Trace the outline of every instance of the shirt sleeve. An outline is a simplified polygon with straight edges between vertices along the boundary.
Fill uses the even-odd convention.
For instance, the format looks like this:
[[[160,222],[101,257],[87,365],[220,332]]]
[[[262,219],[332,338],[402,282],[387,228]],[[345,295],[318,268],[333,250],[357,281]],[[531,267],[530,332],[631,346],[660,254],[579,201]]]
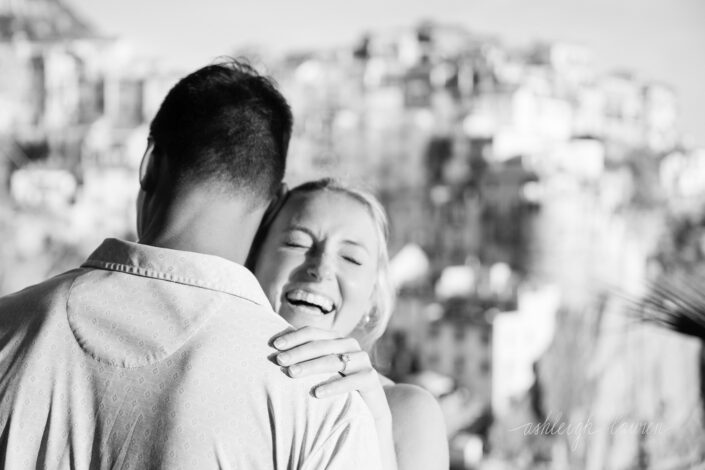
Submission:
[[[301,468],[301,470],[382,470],[381,458],[376,429],[372,417],[366,414],[358,414],[351,417],[334,428],[326,440],[313,450]]]

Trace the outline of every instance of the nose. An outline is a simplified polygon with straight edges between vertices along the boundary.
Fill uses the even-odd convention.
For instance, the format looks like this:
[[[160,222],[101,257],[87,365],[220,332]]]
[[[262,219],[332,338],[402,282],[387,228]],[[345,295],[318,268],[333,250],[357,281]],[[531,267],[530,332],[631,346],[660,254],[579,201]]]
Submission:
[[[333,269],[331,264],[330,257],[324,254],[311,258],[310,262],[306,268],[306,274],[311,278],[318,281],[329,279],[333,277]]]

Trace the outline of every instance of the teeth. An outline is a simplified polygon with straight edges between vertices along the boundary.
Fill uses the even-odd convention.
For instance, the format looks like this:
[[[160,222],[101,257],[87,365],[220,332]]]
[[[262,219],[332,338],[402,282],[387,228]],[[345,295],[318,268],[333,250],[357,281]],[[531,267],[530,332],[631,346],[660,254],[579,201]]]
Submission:
[[[318,306],[324,312],[330,312],[333,308],[333,302],[329,299],[323,296],[300,289],[295,289],[287,294],[286,298],[291,301],[299,301]]]

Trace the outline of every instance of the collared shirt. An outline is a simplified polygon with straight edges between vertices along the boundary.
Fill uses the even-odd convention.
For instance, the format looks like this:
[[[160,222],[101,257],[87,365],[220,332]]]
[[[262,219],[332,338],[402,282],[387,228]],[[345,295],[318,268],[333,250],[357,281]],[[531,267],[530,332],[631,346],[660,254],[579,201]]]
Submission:
[[[219,257],[159,248],[109,238],[80,267],[0,300],[0,468],[15,469],[224,469],[379,469],[380,463],[373,419],[357,392],[328,399],[312,398],[311,388],[329,377],[290,379],[270,360],[274,351],[267,341],[290,326],[273,312],[254,276],[243,267]]]

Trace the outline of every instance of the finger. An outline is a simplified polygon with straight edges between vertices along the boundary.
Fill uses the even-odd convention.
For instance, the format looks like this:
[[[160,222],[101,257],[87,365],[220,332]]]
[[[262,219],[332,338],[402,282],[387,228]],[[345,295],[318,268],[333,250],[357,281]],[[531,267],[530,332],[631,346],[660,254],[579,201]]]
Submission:
[[[391,414],[385,393],[377,373],[374,369],[369,369],[338,379],[332,380],[315,388],[313,392],[317,398],[323,398],[354,391],[358,391],[372,414],[375,420],[391,420]]]
[[[378,379],[375,369],[367,369],[342,377],[333,379],[316,387],[314,393],[316,397],[321,398],[354,391],[372,391],[376,389],[382,390],[381,385]],[[371,397],[376,397],[376,394],[372,394]]]
[[[340,359],[339,355],[328,355],[288,366],[288,374],[293,377],[302,377],[315,374],[321,374],[325,373],[332,374],[342,371],[344,363]],[[347,364],[344,371],[346,376],[365,370],[372,368],[368,353],[359,350],[359,352],[349,353],[350,360]]]
[[[338,332],[307,326],[296,330],[290,330],[282,334],[275,339],[273,343],[274,347],[280,350],[286,350],[311,341],[327,339],[332,339],[340,337]]]
[[[352,338],[334,338],[336,339],[316,340],[300,345],[281,353],[277,354],[277,362],[281,365],[290,365],[329,355],[334,355],[346,353],[353,353],[361,350],[358,342]]]

